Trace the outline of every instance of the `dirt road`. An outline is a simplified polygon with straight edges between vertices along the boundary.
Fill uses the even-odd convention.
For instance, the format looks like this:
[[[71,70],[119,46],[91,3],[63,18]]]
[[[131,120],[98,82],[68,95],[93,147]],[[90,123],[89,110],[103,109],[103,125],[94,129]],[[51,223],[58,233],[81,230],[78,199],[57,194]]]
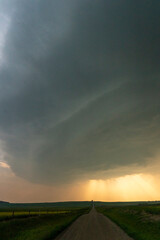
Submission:
[[[56,240],[133,240],[133,239],[129,237],[126,233],[110,220],[106,217],[103,215],[99,213],[93,208],[92,209],[89,214],[86,214],[80,217],[65,231],[56,238]]]

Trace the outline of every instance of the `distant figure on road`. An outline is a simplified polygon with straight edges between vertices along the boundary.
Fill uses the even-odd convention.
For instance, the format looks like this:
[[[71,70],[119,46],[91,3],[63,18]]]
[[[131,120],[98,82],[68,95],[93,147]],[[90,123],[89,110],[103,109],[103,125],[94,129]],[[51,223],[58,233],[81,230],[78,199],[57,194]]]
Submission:
[[[94,201],[92,199],[91,204],[92,202],[92,208],[94,208]]]

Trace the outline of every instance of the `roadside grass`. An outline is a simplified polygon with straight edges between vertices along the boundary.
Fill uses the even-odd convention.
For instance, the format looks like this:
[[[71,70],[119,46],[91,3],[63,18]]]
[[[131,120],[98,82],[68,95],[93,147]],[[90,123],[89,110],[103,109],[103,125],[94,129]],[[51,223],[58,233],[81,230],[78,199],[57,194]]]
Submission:
[[[158,221],[153,218],[148,217],[147,213],[154,215],[160,214],[160,206],[145,206],[141,206],[111,207],[105,208],[107,207],[101,207],[97,208],[97,211],[101,212],[103,214],[108,217],[112,220],[124,230],[128,235],[132,237],[136,240],[160,240],[160,220]]]
[[[65,213],[51,214],[46,214],[35,217],[24,218],[18,219],[20,218],[16,218],[6,221],[1,221],[0,224],[0,240],[50,240],[54,238],[56,236],[82,214],[86,213],[90,210],[87,208],[88,209],[84,209],[74,210],[70,212]]]

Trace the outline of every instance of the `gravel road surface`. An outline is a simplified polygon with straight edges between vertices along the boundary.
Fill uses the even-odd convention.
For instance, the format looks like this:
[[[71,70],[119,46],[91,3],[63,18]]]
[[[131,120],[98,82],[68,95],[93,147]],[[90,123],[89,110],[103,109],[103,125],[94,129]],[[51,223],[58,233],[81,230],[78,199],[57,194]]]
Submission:
[[[76,220],[71,226],[57,237],[56,240],[134,240],[128,236],[124,231],[109,219],[95,210],[93,207],[89,214],[87,214],[83,215]]]

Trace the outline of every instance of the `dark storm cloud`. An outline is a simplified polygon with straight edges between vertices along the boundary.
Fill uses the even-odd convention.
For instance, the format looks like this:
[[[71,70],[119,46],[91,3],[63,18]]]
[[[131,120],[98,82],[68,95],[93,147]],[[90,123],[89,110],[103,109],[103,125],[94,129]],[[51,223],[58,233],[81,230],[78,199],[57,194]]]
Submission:
[[[106,170],[119,166],[127,166],[133,164],[145,165],[146,160],[158,150],[160,142],[159,133],[159,125],[160,121],[159,108],[160,99],[159,94],[160,81],[159,58],[159,41],[160,37],[159,26],[160,18],[159,14],[160,6],[159,1],[103,1],[78,0],[32,1],[14,1],[12,3],[14,9],[11,13],[5,6],[5,15],[11,18],[3,49],[4,60],[1,65],[0,78],[1,89],[0,108],[0,128],[1,138],[6,144],[7,160],[16,174],[37,182],[53,182],[69,180],[88,174],[93,174],[97,171]]]

